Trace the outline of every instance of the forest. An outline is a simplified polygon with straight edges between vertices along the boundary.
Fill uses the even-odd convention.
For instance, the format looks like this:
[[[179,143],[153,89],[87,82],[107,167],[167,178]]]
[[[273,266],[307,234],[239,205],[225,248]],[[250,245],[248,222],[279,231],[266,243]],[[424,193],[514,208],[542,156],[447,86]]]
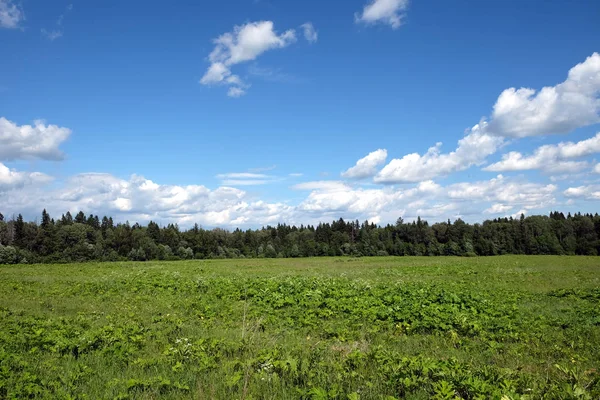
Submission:
[[[44,209],[40,221],[25,222],[21,214],[8,220],[0,213],[0,264],[81,262],[92,261],[132,261],[231,258],[277,258],[331,256],[487,256],[509,254],[542,255],[597,255],[600,251],[600,214],[591,214],[551,212],[549,216],[539,215],[501,218],[470,224],[460,219],[430,224],[420,218],[412,222],[406,222],[400,217],[396,223],[378,227],[375,223],[339,220],[314,226],[292,226],[284,224],[245,230],[203,229],[196,224],[190,229],[182,230],[175,224],[160,226],[151,220],[147,225],[114,222],[112,217],[105,217],[79,212],[74,216],[69,212],[54,220]]]

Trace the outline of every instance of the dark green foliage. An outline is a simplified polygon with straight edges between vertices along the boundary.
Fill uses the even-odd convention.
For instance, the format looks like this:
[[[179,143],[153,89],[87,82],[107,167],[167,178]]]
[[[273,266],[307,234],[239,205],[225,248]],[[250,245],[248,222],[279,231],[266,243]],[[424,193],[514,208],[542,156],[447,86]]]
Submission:
[[[394,225],[379,226],[368,222],[338,220],[313,226],[292,226],[281,224],[256,230],[240,230],[228,231],[217,228],[207,231],[196,224],[190,230],[181,230],[174,223],[163,227],[152,221],[145,227],[136,223],[132,227],[128,222],[115,225],[112,218],[77,213],[74,219],[68,212],[55,222],[44,209],[40,224],[25,222],[21,214],[13,221],[0,220],[0,245],[16,247],[18,263],[47,262],[70,262],[130,260],[134,261],[223,258],[287,258],[325,256],[383,256],[387,255],[408,256],[487,256],[509,254],[548,255],[598,255],[600,251],[600,218],[598,214],[575,215],[553,212],[548,216],[522,216],[518,219],[500,218],[470,225],[461,220],[430,224],[420,218],[410,224],[399,218]]]

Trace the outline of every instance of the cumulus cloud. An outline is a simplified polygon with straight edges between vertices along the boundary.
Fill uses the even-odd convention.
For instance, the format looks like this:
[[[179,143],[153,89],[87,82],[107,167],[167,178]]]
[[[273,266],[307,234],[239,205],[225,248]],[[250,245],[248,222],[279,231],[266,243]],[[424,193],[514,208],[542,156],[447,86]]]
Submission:
[[[9,190],[22,187],[29,184],[42,184],[50,182],[53,178],[45,174],[38,172],[29,173],[27,172],[20,172],[13,169],[10,169],[2,163],[0,163],[0,193]]]
[[[374,189],[352,188],[340,182],[314,182],[309,186],[304,186],[307,190],[310,186],[312,190],[306,199],[299,204],[298,211],[302,213],[316,214],[322,218],[325,216],[335,217],[343,213],[349,217],[360,215],[370,219],[374,217],[378,217],[380,212],[403,196],[402,192],[389,189]]]
[[[579,198],[587,200],[600,200],[600,185],[583,185],[585,186],[570,187],[563,192],[566,197],[575,198]]]
[[[0,0],[0,28],[6,28],[11,29],[18,28],[20,23],[26,18],[21,8],[16,5],[12,0]]]
[[[514,151],[503,155],[501,161],[490,165],[483,169],[487,171],[511,171],[540,169],[549,172],[574,172],[579,171],[588,167],[588,162],[583,162],[567,161],[570,159],[583,157],[600,152],[600,132],[594,137],[574,143],[572,142],[564,142],[554,145],[544,145],[535,150],[533,154],[525,156],[522,153]]]
[[[454,172],[465,170],[474,165],[481,165],[488,156],[494,153],[504,143],[504,139],[481,132],[477,125],[472,129],[471,133],[459,140],[456,150],[445,154],[440,152],[442,143],[438,143],[422,155],[415,153],[409,154],[400,159],[392,159],[373,179],[378,183],[401,183],[416,182],[450,174]]]
[[[342,177],[347,178],[356,179],[360,179],[373,176],[377,173],[377,167],[385,162],[387,158],[387,149],[379,149],[370,153],[366,156],[357,161],[356,165],[350,168],[342,173]]]
[[[404,17],[405,10],[407,9],[409,2],[408,0],[372,0],[371,2],[364,6],[362,13],[355,13],[355,21],[358,23],[374,24],[375,23],[382,23],[390,25],[394,29],[399,28],[402,24]]]
[[[531,209],[537,209],[550,206],[555,203],[555,194],[558,188],[556,185],[550,184],[534,183],[518,179],[511,180],[499,174],[497,177],[487,181],[457,183],[450,185],[447,189],[447,195],[450,199],[471,202],[483,201],[502,204],[506,206],[519,207],[526,210]]]
[[[287,47],[296,41],[295,30],[291,29],[279,34],[274,29],[273,21],[258,21],[239,26],[235,26],[233,32],[226,33],[213,40],[216,46],[207,59],[211,64],[199,82],[204,85],[211,85],[220,84],[230,86],[227,94],[231,97],[240,97],[248,87],[239,76],[232,73],[231,69],[234,65],[254,60],[265,52],[269,50]]]
[[[600,54],[594,53],[583,62],[571,68],[565,81],[555,86],[544,87],[538,92],[530,88],[510,88],[503,91],[498,98],[493,108],[491,119],[487,128],[490,133],[501,136],[519,138],[531,136],[567,133],[579,127],[590,125],[600,122]]]
[[[264,225],[290,220],[290,206],[282,203],[269,203],[251,198],[244,190],[228,187],[221,187],[211,190],[201,185],[162,185],[134,174],[127,180],[103,173],[87,173],[74,176],[52,187],[27,186],[20,190],[11,190],[0,193],[0,202],[7,206],[6,212],[28,212],[36,215],[42,208],[46,208],[50,213],[58,215],[67,211],[76,212],[80,210],[101,215],[113,215],[120,221],[126,220],[143,222],[150,220],[165,222],[174,222],[187,226],[197,223],[209,226],[219,226]],[[0,177],[4,173],[0,167]]]
[[[500,176],[490,180],[475,182],[464,182],[443,186],[429,180],[400,189],[389,186],[376,188],[353,185],[340,181],[324,181],[306,182],[293,186],[295,190],[309,192],[292,205],[286,202],[269,202],[256,197],[241,189],[227,186],[210,189],[202,185],[170,185],[157,183],[138,175],[125,179],[102,173],[84,173],[50,183],[51,178],[42,174],[18,173],[0,165],[0,202],[3,214],[20,213],[30,216],[37,215],[44,207],[53,215],[82,210],[87,213],[113,216],[118,221],[145,222],[153,220],[163,223],[177,223],[185,227],[198,223],[207,227],[220,226],[230,228],[249,226],[255,227],[283,222],[293,224],[313,224],[338,218],[368,220],[377,223],[393,222],[400,216],[408,220],[419,216],[439,221],[465,214],[477,222],[486,214],[505,214],[509,211],[547,209],[555,204],[556,186],[529,182],[521,178],[507,178]],[[260,178],[248,173],[223,174],[226,179],[252,180]],[[580,192],[591,198],[598,189]],[[571,190],[565,194],[571,198],[578,193]]]
[[[0,160],[31,159],[60,160],[64,158],[64,154],[58,147],[71,135],[71,130],[66,128],[55,125],[47,125],[42,121],[35,121],[33,125],[24,125],[20,126],[15,123],[10,121],[3,117],[0,117]]]
[[[400,216],[408,218],[425,217],[441,220],[465,214],[480,220],[483,214],[504,214],[513,209],[532,210],[550,207],[555,203],[556,186],[529,182],[521,178],[510,179],[500,175],[490,180],[471,182],[464,182],[443,186],[431,181],[425,181],[408,188],[401,189],[389,187],[370,189],[350,185],[340,181],[323,181],[307,182],[291,187],[300,190],[310,190],[309,194],[296,208],[294,214],[298,220],[325,220],[338,217],[365,219],[376,221],[392,222]]]
[[[313,25],[310,21],[306,23],[302,24],[301,27],[303,30],[304,36],[306,40],[310,43],[314,43],[317,42],[318,38],[318,34]]]
[[[580,127],[600,122],[600,54],[594,53],[583,62],[571,68],[566,81],[553,87],[546,87],[536,94],[535,90],[524,88],[518,90],[511,88],[502,92],[495,104],[489,121],[483,120],[472,128],[467,133],[459,142],[456,150],[447,154],[441,153],[441,143],[437,143],[424,154],[413,153],[392,160],[375,176],[374,181],[378,183],[407,183],[438,177],[465,170],[474,165],[480,165],[506,142],[506,137],[518,138],[546,134],[566,133]],[[544,170],[548,172],[574,172],[588,167],[587,162],[564,160],[568,158],[577,158],[597,151],[598,136],[579,143],[565,143],[555,146],[543,146],[532,156],[524,157],[521,153],[513,152],[505,155],[501,161],[485,168],[490,171],[502,171],[540,168],[549,157],[555,161],[544,165]]]

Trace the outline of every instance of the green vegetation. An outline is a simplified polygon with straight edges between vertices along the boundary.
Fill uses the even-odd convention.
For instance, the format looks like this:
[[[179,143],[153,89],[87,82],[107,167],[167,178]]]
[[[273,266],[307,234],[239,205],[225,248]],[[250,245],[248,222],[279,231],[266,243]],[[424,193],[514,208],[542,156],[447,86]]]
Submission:
[[[535,216],[489,220],[471,225],[460,220],[431,224],[419,218],[415,222],[405,223],[400,217],[394,225],[380,226],[367,222],[337,220],[333,222],[299,227],[279,224],[275,227],[268,226],[258,230],[236,230],[231,232],[222,229],[204,230],[197,225],[182,232],[177,225],[170,224],[162,228],[151,220],[147,226],[126,223],[114,224],[112,218],[89,215],[80,212],[74,217],[68,212],[55,221],[44,209],[40,222],[25,222],[21,214],[7,222],[0,212],[0,264],[16,264],[103,261],[128,261],[245,258],[288,258],[326,256],[481,256],[514,254],[537,255],[598,255],[600,251],[600,214],[567,214],[553,212],[548,216]]]
[[[143,399],[164,398],[187,399],[491,399],[599,399],[600,391],[600,264],[597,257],[504,256],[491,258],[409,257],[215,260],[167,262],[48,265],[13,265],[0,267],[0,398],[97,399]]]

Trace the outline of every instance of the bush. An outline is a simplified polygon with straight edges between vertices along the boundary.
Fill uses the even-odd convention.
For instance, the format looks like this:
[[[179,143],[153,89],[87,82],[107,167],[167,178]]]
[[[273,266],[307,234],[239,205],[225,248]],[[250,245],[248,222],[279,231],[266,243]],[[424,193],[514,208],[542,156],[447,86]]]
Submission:
[[[12,246],[4,246],[0,245],[0,264],[16,264],[18,261],[17,250]]]

